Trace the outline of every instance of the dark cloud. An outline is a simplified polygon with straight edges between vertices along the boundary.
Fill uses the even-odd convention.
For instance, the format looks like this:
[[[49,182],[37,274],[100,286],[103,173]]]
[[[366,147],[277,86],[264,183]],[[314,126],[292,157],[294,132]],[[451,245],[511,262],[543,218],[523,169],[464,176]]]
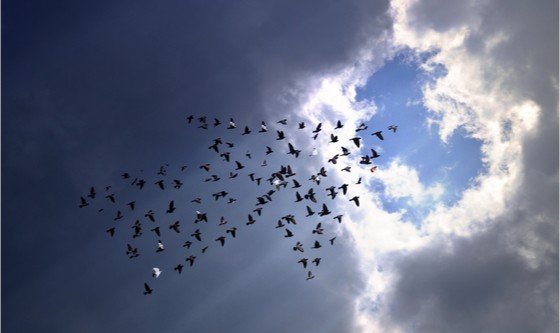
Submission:
[[[153,262],[169,265],[183,253],[160,259],[145,254],[141,266],[128,261],[123,254],[124,237],[109,243],[104,232],[106,221],[77,210],[78,197],[92,184],[118,184],[121,171],[155,170],[163,163],[196,165],[209,154],[204,144],[214,137],[203,131],[188,131],[183,118],[189,114],[206,114],[211,117],[235,117],[238,122],[256,124],[262,119],[275,119],[291,113],[301,91],[285,93],[307,77],[330,73],[352,61],[366,41],[380,37],[389,27],[387,1],[317,2],[250,1],[209,3],[201,1],[163,3],[134,2],[82,4],[60,3],[55,7],[40,3],[3,3],[3,14],[2,187],[2,282],[4,313],[2,328],[7,331],[33,331],[64,332],[87,331],[184,332],[185,328],[198,332],[304,331],[331,332],[353,331],[354,298],[362,286],[351,250],[342,243],[339,252],[333,251],[329,270],[336,272],[310,288],[300,276],[301,270],[286,253],[285,240],[261,226],[229,247],[231,257],[210,252],[205,265],[180,279],[165,271],[166,282],[157,286],[158,297],[146,298],[139,293]],[[231,212],[242,219],[255,194],[239,185],[240,208]],[[188,175],[184,201],[210,189],[202,189],[197,175]],[[160,207],[169,199],[156,194],[145,196],[145,203]],[[293,205],[291,199],[278,200],[278,212]],[[254,149],[255,141],[247,140],[240,149]],[[122,195],[134,195],[121,187]],[[141,246],[153,246],[143,238]]]

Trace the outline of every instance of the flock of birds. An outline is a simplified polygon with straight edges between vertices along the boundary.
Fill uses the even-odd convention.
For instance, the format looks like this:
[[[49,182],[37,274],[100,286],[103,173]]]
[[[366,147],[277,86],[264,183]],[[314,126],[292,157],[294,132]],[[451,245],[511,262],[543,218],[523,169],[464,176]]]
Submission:
[[[117,232],[125,232],[129,228],[133,229],[131,238],[126,245],[125,254],[131,259],[137,258],[142,252],[132,243],[144,234],[146,222],[154,238],[153,251],[159,253],[168,249],[162,240],[162,232],[187,236],[182,246],[189,252],[184,262],[177,263],[172,270],[181,275],[185,266],[192,267],[210,247],[225,247],[242,229],[249,228],[259,220],[265,208],[274,205],[273,197],[282,192],[292,196],[295,204],[305,205],[305,216],[296,216],[294,212],[279,216],[273,228],[281,230],[284,238],[297,239],[296,226],[305,218],[319,217],[322,221],[316,223],[310,235],[317,238],[307,245],[296,239],[290,249],[301,255],[297,262],[306,272],[306,279],[311,280],[315,278],[312,268],[321,265],[320,249],[325,246],[334,246],[336,235],[327,235],[328,229],[324,219],[331,217],[334,222],[342,223],[344,215],[332,212],[326,202],[319,202],[320,184],[327,176],[327,166],[341,167],[341,159],[350,155],[352,150],[340,145],[340,152],[329,158],[326,166],[322,166],[318,172],[302,179],[301,172],[296,173],[291,163],[284,165],[268,165],[267,156],[280,153],[274,144],[265,145],[264,154],[265,158],[258,166],[268,173],[246,172],[248,163],[253,163],[253,153],[247,151],[244,156],[236,152],[236,143],[217,137],[212,140],[208,149],[218,155],[221,163],[230,168],[226,176],[213,173],[223,167],[208,163],[191,166],[184,165],[172,169],[179,174],[196,167],[205,175],[202,182],[220,184],[227,180],[246,178],[257,187],[264,188],[262,194],[258,195],[253,210],[247,213],[246,223],[231,223],[226,216],[213,217],[201,208],[202,203],[211,202],[213,212],[227,213],[230,208],[217,208],[218,204],[234,205],[238,200],[225,190],[218,191],[205,198],[199,197],[192,198],[194,221],[192,226],[175,218],[174,214],[178,207],[175,199],[170,200],[162,210],[165,218],[171,217],[174,222],[167,225],[159,224],[162,219],[156,209],[139,210],[136,200],[122,201],[115,193],[112,186],[105,186],[100,194],[95,186],[91,187],[88,194],[80,197],[80,208],[96,205],[98,212],[105,212],[109,205],[115,212],[111,225],[106,231],[109,237],[114,237]],[[206,116],[196,117],[192,115],[186,118],[187,124],[204,131],[222,126],[233,135],[241,130],[241,138],[254,133],[260,134],[275,133],[277,145],[285,144],[287,154],[298,160],[301,156],[309,159],[319,154],[316,147],[305,153],[289,141],[285,133],[289,130],[288,121],[284,119],[277,122],[274,132],[263,120],[257,130],[252,130],[247,126],[238,126],[231,117],[225,126],[219,119],[208,120]],[[120,177],[126,186],[131,186],[140,190],[148,188],[158,191],[178,190],[194,185],[171,174],[171,167],[167,164],[160,167],[156,174],[156,181],[148,180],[143,176],[125,172]],[[349,187],[361,184],[363,179],[359,177],[356,182],[323,188],[327,196],[332,199],[346,197],[347,201],[360,207],[360,196],[347,197]],[[375,149],[369,148],[369,152],[360,157],[359,164],[375,173],[377,167],[372,162],[381,156]],[[360,148],[365,142],[357,133],[368,130],[368,126],[362,123],[355,130],[356,136],[349,139],[347,143]],[[344,126],[339,120],[328,137],[328,144],[343,144],[336,131]],[[199,227],[199,223],[214,224],[220,232],[217,238],[207,236],[208,232]],[[312,126],[312,139],[316,140],[323,131],[323,124]],[[382,129],[370,134],[377,140],[385,140]],[[153,266],[152,277],[159,278],[164,270]],[[303,122],[298,122],[296,130],[305,132],[309,127]],[[144,282],[144,295],[151,294],[154,289]],[[351,172],[353,165],[345,165],[340,171]],[[397,131],[397,125],[390,125],[387,130],[393,133]],[[130,227],[121,220],[135,220]]]

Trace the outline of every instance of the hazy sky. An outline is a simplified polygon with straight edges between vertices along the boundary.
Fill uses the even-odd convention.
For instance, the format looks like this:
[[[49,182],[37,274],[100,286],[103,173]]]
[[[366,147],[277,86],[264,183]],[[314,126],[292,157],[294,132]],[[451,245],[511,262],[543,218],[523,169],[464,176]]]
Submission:
[[[2,330],[8,332],[415,332],[558,332],[558,3],[554,1],[390,1],[268,1],[80,2],[2,2]],[[305,190],[314,185],[307,178],[328,164],[328,176],[317,189],[319,200],[344,217],[343,223],[304,217],[306,204],[294,204],[293,189],[278,191],[252,227],[244,225],[257,200],[269,187],[257,187],[246,177],[251,171],[266,177],[281,164],[292,164]],[[317,237],[310,232],[320,220],[337,243],[330,247],[325,234],[315,278],[309,281],[292,247],[297,239],[310,246]],[[236,179],[225,179],[233,167],[207,148],[217,136],[236,143],[231,156],[247,166]],[[246,135],[220,127],[203,130],[185,120],[192,113],[250,126],[254,133]],[[326,162],[344,146],[350,147],[355,128],[362,122],[370,126],[362,135],[365,146],[335,166]],[[295,238],[284,238],[282,230],[273,228],[278,217],[292,212],[299,218]],[[154,185],[160,165],[169,164],[167,179],[183,180],[184,188],[160,190]],[[228,238],[222,249],[213,240],[226,230],[216,223],[223,214],[240,230],[235,240]],[[149,208],[156,211],[166,251],[155,253],[157,239],[143,215]],[[197,227],[208,237],[209,251],[201,255],[199,243],[187,251],[181,245]],[[374,174],[358,166],[359,156],[372,148],[381,154]],[[328,199],[324,187],[355,182],[362,175],[363,185],[351,184],[348,196]],[[274,140],[276,129],[285,129],[288,140],[303,151],[299,160],[287,154],[287,142]],[[113,221],[114,213],[132,199],[138,206],[120,225]],[[140,191],[119,176],[125,172],[147,179],[147,189]],[[95,207],[77,208],[91,185],[99,192]],[[179,275],[172,268],[195,251],[199,261]],[[197,167],[208,162],[223,179],[214,183],[202,181],[210,175]],[[226,189],[238,202],[213,201],[211,193]],[[208,211],[211,223],[193,225],[196,209]],[[340,145],[327,143],[337,119],[346,125],[338,130]],[[140,247],[141,256],[130,261],[125,254],[127,242]],[[133,220],[142,219],[144,236],[133,240]],[[107,184],[119,201],[111,207],[103,194]],[[312,127],[322,121],[323,132],[317,140],[310,139]],[[177,235],[166,226],[180,218],[183,234]],[[179,207],[173,218],[164,215],[170,199]],[[269,124],[270,134],[256,134],[261,120]],[[369,133],[382,129],[387,139],[381,142]],[[148,281],[155,293],[143,296],[143,283]],[[117,224],[117,234],[111,239],[104,230]],[[158,280],[151,276],[152,266],[164,271]],[[347,200],[360,195],[360,208]],[[399,125],[396,134],[386,130],[391,123]],[[196,196],[204,198],[201,206],[190,203]],[[300,120],[309,125],[305,131],[296,129]],[[276,151],[265,157],[266,144]],[[351,174],[340,170],[352,164]],[[286,117],[288,125],[275,124]],[[320,153],[308,156],[314,146]],[[266,157],[268,167],[259,166]],[[306,249],[305,257],[316,257]]]

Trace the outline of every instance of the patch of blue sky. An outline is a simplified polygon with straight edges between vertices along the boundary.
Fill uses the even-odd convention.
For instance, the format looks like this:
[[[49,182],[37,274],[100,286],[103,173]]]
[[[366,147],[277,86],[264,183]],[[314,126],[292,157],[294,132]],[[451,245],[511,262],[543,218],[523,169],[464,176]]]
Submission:
[[[439,140],[437,124],[428,129],[427,120],[430,112],[422,105],[422,86],[434,80],[433,75],[429,76],[419,67],[428,58],[429,54],[412,57],[405,51],[386,62],[384,66],[373,75],[364,87],[358,90],[357,99],[373,99],[378,107],[378,112],[369,124],[368,133],[364,133],[363,137],[368,146],[379,147],[381,156],[376,162],[381,166],[386,166],[396,158],[417,170],[421,182],[427,187],[440,182],[444,188],[444,194],[439,199],[444,205],[452,205],[461,197],[461,193],[472,184],[473,179],[483,170],[479,141],[469,138],[463,130],[458,130],[446,145]],[[392,211],[406,210],[405,217],[415,223],[421,220],[430,210],[432,205],[413,205],[409,197],[395,200],[384,200],[385,209]],[[380,141],[369,134],[377,130],[383,130],[385,141]],[[389,132],[386,127],[392,124],[398,125],[397,133]],[[445,75],[445,68],[436,68],[436,75]],[[371,190],[382,191],[382,186],[376,186]]]

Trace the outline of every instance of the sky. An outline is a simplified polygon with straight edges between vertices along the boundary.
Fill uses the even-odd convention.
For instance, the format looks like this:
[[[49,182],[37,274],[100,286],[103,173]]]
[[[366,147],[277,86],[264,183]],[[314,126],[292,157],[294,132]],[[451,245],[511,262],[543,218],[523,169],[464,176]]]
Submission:
[[[2,330],[8,332],[185,332],[476,332],[558,332],[558,3],[554,1],[357,0],[341,2],[275,1],[171,1],[164,4],[145,1],[59,2],[56,7],[40,1],[2,3],[2,172],[1,176]],[[316,277],[309,281],[291,241],[273,226],[279,217],[291,212],[298,217],[297,236],[306,246],[318,238],[311,232],[319,218],[304,218],[305,206],[293,202],[293,189],[279,190],[252,227],[243,224],[264,189],[249,182],[249,171],[268,177],[280,165],[292,164],[305,190],[313,185],[307,178],[325,165],[329,174],[316,189],[319,201],[344,215],[342,223],[323,222],[326,234],[336,236],[335,245],[321,248],[321,265],[312,269]],[[198,244],[187,252],[181,245],[196,227],[211,241],[225,230],[216,222],[222,214],[240,230],[235,240],[228,238],[222,249],[214,241],[203,255]],[[160,219],[165,252],[155,253],[157,241],[143,215],[150,208],[162,216],[169,201],[175,200],[183,234],[168,230],[169,218]],[[236,143],[231,155],[246,166],[237,179],[224,179],[233,167],[207,148],[217,136]],[[369,126],[362,134],[363,145],[336,166],[326,162],[341,149],[327,140],[335,131],[349,149],[358,124]],[[116,208],[100,197],[109,184],[120,205],[136,199],[138,209],[120,225],[113,221]],[[179,190],[159,190],[154,184],[160,166],[167,164],[169,179],[180,178],[185,185]],[[185,120],[188,115],[222,119],[222,126],[203,130]],[[303,152],[299,159],[286,154],[286,142],[275,140],[275,130],[285,130],[288,140]],[[373,147],[380,154],[373,174],[357,162]],[[348,196],[328,199],[323,187],[350,183]],[[147,189],[140,191],[121,178],[123,171],[147,179]],[[178,275],[172,268],[196,250],[198,262]],[[203,182],[208,174],[197,166],[211,162],[212,172],[223,176],[219,183]],[[77,206],[93,185],[100,196],[83,210]],[[228,119],[254,130],[250,135],[224,129]],[[192,224],[197,208],[208,212],[211,222],[200,226]],[[238,202],[213,201],[211,193],[226,189]],[[132,240],[132,220],[141,218],[145,235]],[[139,247],[142,256],[130,260],[125,254],[127,242]],[[310,131],[318,123],[324,124],[320,138],[313,140]],[[267,134],[255,133],[262,120],[270,127]],[[105,230],[115,224],[119,228],[112,239]],[[152,278],[152,267],[161,267],[163,276]],[[151,295],[143,295],[145,281],[155,290]],[[382,129],[383,142],[369,134]],[[264,156],[265,145],[270,145],[276,153]],[[200,207],[189,202],[196,197],[204,198]],[[307,130],[297,130],[297,122],[306,122]],[[347,200],[359,195],[360,207]],[[343,129],[333,129],[337,120],[344,122]],[[341,170],[344,165],[353,165],[350,173]],[[398,124],[395,134],[386,127]],[[318,156],[307,156],[316,147]],[[275,123],[287,118],[287,126]]]

